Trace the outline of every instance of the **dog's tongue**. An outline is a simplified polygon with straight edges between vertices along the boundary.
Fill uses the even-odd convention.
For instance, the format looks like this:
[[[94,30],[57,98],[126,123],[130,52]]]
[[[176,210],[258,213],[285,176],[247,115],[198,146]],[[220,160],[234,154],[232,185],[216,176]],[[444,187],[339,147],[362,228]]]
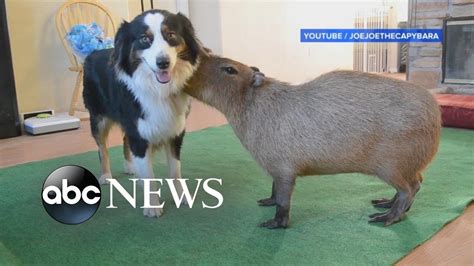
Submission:
[[[169,71],[158,71],[156,75],[157,79],[159,82],[164,84],[168,83],[171,79],[171,75]]]

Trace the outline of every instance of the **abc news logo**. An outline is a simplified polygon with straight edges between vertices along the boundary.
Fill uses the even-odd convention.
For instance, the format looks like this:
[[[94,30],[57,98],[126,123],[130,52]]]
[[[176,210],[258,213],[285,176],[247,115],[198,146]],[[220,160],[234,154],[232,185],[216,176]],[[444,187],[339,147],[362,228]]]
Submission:
[[[95,176],[89,171],[83,167],[72,165],[61,167],[52,172],[46,179],[43,185],[42,194],[42,199],[43,205],[47,213],[54,219],[59,222],[66,224],[79,224],[88,220],[95,214],[99,207],[101,202],[101,188]],[[222,179],[210,178],[208,179],[196,179],[197,185],[193,195],[192,196],[187,187],[186,179],[181,179],[177,181],[173,179],[164,179],[169,187],[176,207],[179,208],[186,201],[190,209],[192,208],[198,191],[202,182],[202,187],[205,192],[217,199],[217,204],[213,205],[208,205],[204,202],[201,203],[203,208],[215,209],[221,206],[223,202],[223,197],[220,192],[210,187],[209,183],[213,181],[222,185]],[[118,207],[114,205],[113,197],[115,189],[134,209],[137,206],[136,187],[137,182],[143,182],[144,202],[140,208],[163,208],[165,202],[157,206],[151,205],[149,198],[152,193],[161,197],[161,188],[155,191],[151,191],[151,182],[157,182],[163,186],[163,179],[129,179],[133,184],[133,190],[131,195],[116,179],[108,179],[110,188],[109,204],[106,208],[114,209]],[[180,189],[176,189],[176,182],[179,182]],[[182,190],[181,195],[177,192]]]

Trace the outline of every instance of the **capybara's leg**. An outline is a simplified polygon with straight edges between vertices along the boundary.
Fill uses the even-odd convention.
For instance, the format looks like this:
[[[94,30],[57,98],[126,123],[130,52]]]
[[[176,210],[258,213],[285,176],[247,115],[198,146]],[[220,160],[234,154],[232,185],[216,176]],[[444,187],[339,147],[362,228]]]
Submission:
[[[412,186],[411,186],[413,193],[413,198],[412,202],[406,211],[407,213],[410,209],[412,204],[413,204],[414,198],[417,193],[420,189],[423,178],[421,174],[422,173],[417,173],[416,178],[417,179],[412,182]]]
[[[388,226],[399,221],[403,218],[405,214],[410,208],[415,196],[418,191],[420,187],[419,179],[417,178],[411,179],[410,181],[404,179],[402,177],[392,179],[392,184],[396,187],[397,193],[394,201],[392,205],[389,210],[383,213],[375,213],[369,216],[370,218],[369,222],[384,222],[384,226]],[[418,173],[416,177],[420,176]]]
[[[274,178],[274,184],[276,207],[276,213],[274,218],[269,220],[265,222],[259,226],[264,227],[271,229],[282,228],[287,228],[289,224],[290,218],[289,216],[290,212],[291,198],[295,183],[295,176],[284,178]]]
[[[269,198],[262,199],[257,201],[259,206],[272,206],[276,204],[275,195],[275,182],[273,182],[272,185],[272,190],[271,197]]]
[[[372,200],[371,203],[372,203],[374,207],[379,208],[391,208],[397,197],[398,195],[398,191],[394,196],[393,198],[389,199],[384,198],[380,199]]]

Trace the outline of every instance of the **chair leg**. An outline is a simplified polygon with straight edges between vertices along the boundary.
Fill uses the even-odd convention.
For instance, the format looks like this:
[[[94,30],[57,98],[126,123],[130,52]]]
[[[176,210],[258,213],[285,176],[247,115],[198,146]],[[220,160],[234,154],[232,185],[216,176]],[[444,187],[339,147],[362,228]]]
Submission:
[[[77,104],[79,99],[79,97],[82,91],[83,81],[83,72],[81,69],[78,73],[76,81],[75,86],[72,97],[69,111],[69,115],[74,116],[76,109]]]

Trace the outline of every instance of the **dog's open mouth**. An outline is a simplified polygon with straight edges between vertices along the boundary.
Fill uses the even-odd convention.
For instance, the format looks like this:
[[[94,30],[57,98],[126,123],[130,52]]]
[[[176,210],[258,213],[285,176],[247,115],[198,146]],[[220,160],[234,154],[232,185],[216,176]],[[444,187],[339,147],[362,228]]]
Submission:
[[[167,84],[171,79],[171,75],[170,71],[166,70],[162,71],[161,69],[160,71],[156,72],[156,77],[158,81],[159,82],[163,84]]]

